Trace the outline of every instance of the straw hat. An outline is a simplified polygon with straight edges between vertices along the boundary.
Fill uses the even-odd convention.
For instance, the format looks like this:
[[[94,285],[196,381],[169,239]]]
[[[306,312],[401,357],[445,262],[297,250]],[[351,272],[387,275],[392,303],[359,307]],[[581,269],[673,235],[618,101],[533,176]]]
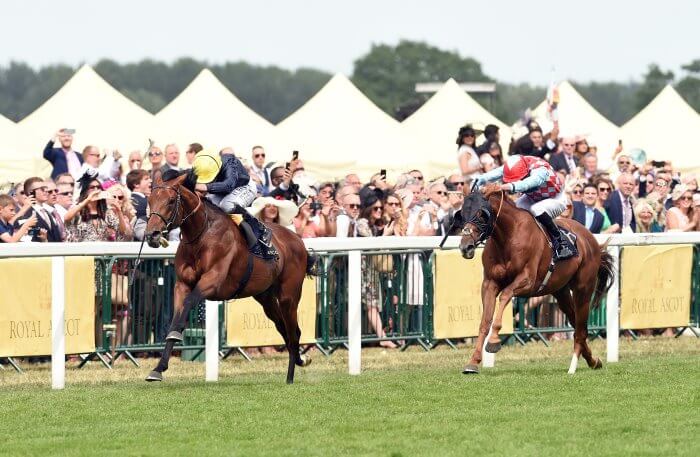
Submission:
[[[673,190],[671,197],[674,202],[680,199],[681,197],[684,193],[689,191],[689,187],[685,184],[678,184]]]
[[[255,199],[250,207],[246,208],[249,213],[254,217],[258,218],[258,217],[266,205],[272,205],[278,207],[279,221],[279,225],[286,226],[290,225],[295,217],[298,213],[299,209],[292,201],[276,199],[272,197],[259,197]]]

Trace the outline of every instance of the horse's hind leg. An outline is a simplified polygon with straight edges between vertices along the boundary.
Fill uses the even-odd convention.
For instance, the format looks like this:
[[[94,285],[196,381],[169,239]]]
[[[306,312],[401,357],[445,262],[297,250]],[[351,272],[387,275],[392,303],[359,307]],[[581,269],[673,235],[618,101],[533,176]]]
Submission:
[[[595,277],[588,281],[579,281],[578,286],[573,289],[575,317],[574,352],[575,356],[582,355],[590,368],[597,369],[602,368],[602,361],[598,358],[594,358],[590,348],[587,343],[588,331],[587,327],[590,308],[590,304],[596,285],[596,279]],[[575,365],[572,370],[575,371]],[[572,359],[572,366],[574,364]]]
[[[293,383],[295,365],[304,366],[310,364],[310,359],[303,357],[300,353],[300,343],[301,331],[298,325],[297,309],[301,293],[301,286],[299,286],[299,290],[291,295],[285,295],[280,298],[280,310],[287,333],[287,347],[289,354],[289,364],[287,378],[287,383]]]
[[[274,324],[278,332],[283,337],[286,347],[287,343],[287,334],[284,323],[281,317],[280,308],[276,295],[269,290],[261,294],[254,296],[255,300],[259,302],[262,306],[265,314]]]

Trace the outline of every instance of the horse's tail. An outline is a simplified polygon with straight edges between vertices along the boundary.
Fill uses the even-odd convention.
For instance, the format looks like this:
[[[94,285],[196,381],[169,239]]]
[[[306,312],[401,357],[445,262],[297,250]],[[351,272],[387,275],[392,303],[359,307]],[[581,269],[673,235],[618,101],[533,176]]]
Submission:
[[[614,261],[612,256],[608,253],[607,248],[610,238],[600,247],[601,251],[601,262],[597,274],[597,281],[595,290],[591,302],[591,308],[597,308],[602,300],[602,299],[607,293],[613,283],[615,273],[614,268]]]
[[[313,253],[313,251],[308,251],[307,256],[306,275],[312,277],[316,276],[320,276],[319,256]]]

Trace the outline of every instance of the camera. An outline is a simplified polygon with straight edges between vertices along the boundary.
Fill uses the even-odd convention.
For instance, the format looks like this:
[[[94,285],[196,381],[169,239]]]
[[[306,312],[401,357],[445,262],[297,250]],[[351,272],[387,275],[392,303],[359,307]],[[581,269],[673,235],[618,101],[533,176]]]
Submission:
[[[310,209],[313,211],[317,211],[322,209],[323,207],[322,203],[318,202],[312,202],[310,205]]]
[[[35,226],[35,227],[30,228],[27,233],[28,235],[29,236],[33,238],[39,235],[40,233],[40,228]]]
[[[658,168],[663,168],[666,164],[666,162],[664,161],[656,161],[652,160],[651,163],[653,167]]]

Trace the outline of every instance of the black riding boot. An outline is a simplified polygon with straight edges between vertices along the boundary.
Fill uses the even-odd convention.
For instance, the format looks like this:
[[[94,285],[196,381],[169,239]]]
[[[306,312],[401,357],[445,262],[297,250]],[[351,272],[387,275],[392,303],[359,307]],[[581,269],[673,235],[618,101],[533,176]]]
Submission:
[[[570,245],[569,241],[563,236],[560,230],[549,214],[545,213],[535,217],[545,228],[551,236],[553,245],[554,260],[557,261],[567,259],[575,255],[575,252]]]
[[[271,230],[260,221],[254,217],[247,211],[239,205],[236,205],[233,211],[234,214],[242,214],[243,220],[240,226],[246,237],[249,247],[253,248],[256,244],[260,244],[260,250],[264,257],[273,258],[277,257],[278,253],[271,241],[272,235]]]

